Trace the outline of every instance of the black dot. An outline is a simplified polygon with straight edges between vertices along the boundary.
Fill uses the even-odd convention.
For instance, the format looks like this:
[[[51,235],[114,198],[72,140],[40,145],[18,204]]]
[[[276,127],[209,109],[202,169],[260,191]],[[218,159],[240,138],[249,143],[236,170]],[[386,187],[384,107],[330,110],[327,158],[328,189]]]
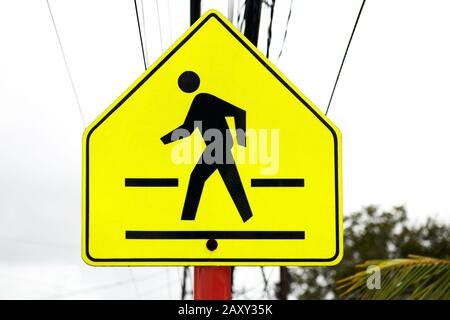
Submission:
[[[191,71],[185,71],[179,76],[178,81],[179,88],[183,91],[187,93],[191,93],[197,90],[200,84],[200,79],[198,75],[195,72]]]
[[[214,251],[218,246],[218,244],[216,240],[214,239],[209,239],[206,244],[207,247],[210,251]]]

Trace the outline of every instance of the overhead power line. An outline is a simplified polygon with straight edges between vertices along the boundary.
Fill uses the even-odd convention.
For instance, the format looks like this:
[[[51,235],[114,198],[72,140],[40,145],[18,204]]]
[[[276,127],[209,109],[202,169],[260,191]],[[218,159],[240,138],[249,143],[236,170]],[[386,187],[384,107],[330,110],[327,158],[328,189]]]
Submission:
[[[364,6],[366,0],[363,0],[358,14],[355,23],[350,37],[341,63],[335,82],[333,88],[329,101],[325,114],[326,115],[327,115],[334,95],[335,90],[337,86],[344,63],[351,43],[353,37]]]
[[[83,126],[86,127],[86,123],[82,110],[77,92],[74,83],[71,73],[62,44],[60,37],[50,5],[49,0],[46,0],[47,4],[50,15],[55,32],[60,49],[63,59],[65,66],[71,85],[79,112]]]
[[[128,265],[128,270],[130,274],[130,278],[131,278],[135,291],[137,299],[140,300],[142,299],[137,283],[134,276],[132,268],[129,266]]]
[[[156,5],[158,20],[159,32],[160,38],[160,42],[161,52],[163,52],[164,51],[163,42],[162,30],[161,21],[160,15],[159,4],[158,0],[156,0]]]
[[[110,290],[122,286],[130,284],[133,280],[129,279],[125,279],[114,282],[108,283],[86,288],[65,292],[48,297],[48,299],[66,299],[72,296],[79,295],[84,295],[89,293],[101,291],[106,290]],[[161,272],[155,272],[146,276],[135,278],[134,277],[134,281],[140,281],[152,279],[156,277],[161,277]],[[144,294],[140,294],[141,299]],[[156,288],[152,289],[155,290]]]
[[[172,27],[171,9],[170,3],[170,0],[166,0],[168,16],[168,26],[170,41],[172,45],[173,40]]]
[[[244,0],[240,6],[239,4],[237,9],[238,11],[237,13],[236,26],[239,30],[239,31],[243,32],[244,22],[245,21],[243,17],[244,16],[243,13],[245,10],[246,1]]]
[[[147,38],[146,33],[147,35],[146,28],[145,19],[144,0],[141,0],[141,5],[142,23],[142,32],[144,45],[146,61],[148,62],[149,61],[148,52]]]
[[[268,31],[267,42],[266,55],[269,59],[271,41],[272,39],[272,29],[274,13],[275,1],[277,0],[272,0],[272,3],[269,4],[270,15],[269,20]]]
[[[227,17],[229,21],[233,23],[234,15],[234,0],[228,0],[228,17]]]
[[[266,293],[267,297],[268,299],[269,297],[268,284],[269,286],[268,280],[265,273],[264,268],[262,265],[260,268],[262,275],[264,286],[264,292]]]
[[[144,64],[145,70],[147,69],[147,64],[146,60],[144,47],[142,35],[141,31],[140,22],[136,0],[134,0],[135,11],[137,22],[139,34],[141,47]]]
[[[283,39],[280,51],[278,56],[278,60],[279,60],[282,54],[284,46],[286,41],[288,30],[290,20],[292,12],[293,0],[291,0],[289,11],[286,23],[284,36]]]

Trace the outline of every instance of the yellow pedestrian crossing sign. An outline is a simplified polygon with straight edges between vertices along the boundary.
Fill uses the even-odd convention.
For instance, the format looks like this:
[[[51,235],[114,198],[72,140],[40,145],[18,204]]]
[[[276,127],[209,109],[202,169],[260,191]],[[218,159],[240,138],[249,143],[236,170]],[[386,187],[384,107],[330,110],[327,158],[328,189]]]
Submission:
[[[343,254],[342,237],[341,140],[339,130],[267,59],[229,22],[216,11],[210,11],[203,16],[105,111],[86,130],[83,137],[83,259],[90,265],[330,265],[338,263]]]

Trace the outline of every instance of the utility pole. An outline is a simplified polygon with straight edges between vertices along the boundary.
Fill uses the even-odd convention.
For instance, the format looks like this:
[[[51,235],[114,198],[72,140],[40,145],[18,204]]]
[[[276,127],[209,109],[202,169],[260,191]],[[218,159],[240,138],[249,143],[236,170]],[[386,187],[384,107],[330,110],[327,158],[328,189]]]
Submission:
[[[277,285],[276,290],[276,296],[278,300],[287,300],[288,292],[289,294],[290,288],[291,276],[290,276],[288,268],[284,266],[283,266],[281,267],[280,268],[280,281]]]
[[[181,292],[181,300],[185,300],[186,294],[186,285],[187,277],[188,267],[184,266],[186,267],[183,267],[183,276]]]
[[[245,11],[244,13],[245,25],[244,35],[257,47],[258,39],[260,22],[261,14],[262,0],[246,0]]]
[[[197,21],[201,14],[201,0],[190,0],[190,18],[191,16],[190,23],[191,25],[195,23]]]

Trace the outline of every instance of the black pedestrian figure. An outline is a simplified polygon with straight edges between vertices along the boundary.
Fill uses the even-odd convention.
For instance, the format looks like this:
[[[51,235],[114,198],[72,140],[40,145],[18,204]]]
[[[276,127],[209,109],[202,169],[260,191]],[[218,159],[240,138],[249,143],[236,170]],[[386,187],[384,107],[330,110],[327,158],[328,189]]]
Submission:
[[[166,144],[179,139],[185,138],[187,136],[177,136],[173,137],[172,133],[176,133],[176,130],[184,129],[188,131],[190,136],[198,126],[207,145],[191,174],[182,214],[181,220],[195,220],[197,210],[205,182],[215,170],[218,170],[238,210],[243,221],[245,222],[253,216],[236,166],[231,151],[233,144],[231,136],[225,117],[230,116],[234,117],[237,136],[237,141],[239,145],[246,146],[246,140],[245,134],[246,126],[246,115],[245,111],[227,102],[207,93],[198,93],[193,100],[185,120],[181,126],[170,132],[161,138],[162,142]],[[190,71],[186,71],[179,76],[178,81],[179,88],[186,93],[191,93],[196,91],[200,84],[200,77],[194,72]],[[215,141],[206,141],[205,134],[210,129],[222,134],[222,146],[221,150],[217,150]],[[224,161],[215,161],[211,164],[211,155],[218,151],[222,151],[222,156],[216,157]],[[228,141],[231,143],[224,143]]]

